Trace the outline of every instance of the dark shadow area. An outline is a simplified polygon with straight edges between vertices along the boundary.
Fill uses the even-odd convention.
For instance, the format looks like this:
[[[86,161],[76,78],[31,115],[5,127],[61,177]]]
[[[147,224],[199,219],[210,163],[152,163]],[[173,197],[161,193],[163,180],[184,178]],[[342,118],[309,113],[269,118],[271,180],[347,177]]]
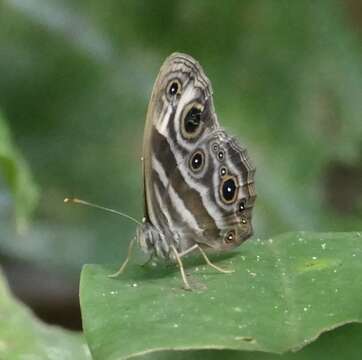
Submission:
[[[78,282],[73,280],[63,275],[59,271],[47,269],[43,269],[39,266],[20,261],[16,261],[0,255],[0,261],[11,290],[18,299],[28,305],[40,319],[50,324],[56,324],[74,330],[82,330],[78,293]]]

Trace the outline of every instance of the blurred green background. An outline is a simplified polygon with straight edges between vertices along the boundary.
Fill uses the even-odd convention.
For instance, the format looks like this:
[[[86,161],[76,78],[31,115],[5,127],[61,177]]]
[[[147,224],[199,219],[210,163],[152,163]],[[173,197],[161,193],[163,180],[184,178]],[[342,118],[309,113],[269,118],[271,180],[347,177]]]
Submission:
[[[142,218],[141,154],[144,120],[151,89],[163,59],[174,51],[187,52],[199,61],[213,84],[216,110],[222,125],[247,146],[257,168],[256,181],[258,196],[254,217],[255,237],[270,237],[281,232],[300,230],[333,231],[362,230],[362,6],[359,0],[281,1],[256,0],[240,1],[184,1],[1,0],[0,8],[0,259],[15,293],[27,302],[46,320],[75,328],[80,326],[77,291],[79,273],[83,263],[119,263],[135,230],[134,223],[90,209],[64,206],[63,197],[76,196],[124,211],[138,218]]]

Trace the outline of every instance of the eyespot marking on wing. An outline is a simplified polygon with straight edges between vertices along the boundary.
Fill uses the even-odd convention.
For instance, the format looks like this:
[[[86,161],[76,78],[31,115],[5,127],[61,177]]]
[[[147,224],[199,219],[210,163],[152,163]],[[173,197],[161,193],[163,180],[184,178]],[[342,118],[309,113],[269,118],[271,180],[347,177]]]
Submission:
[[[222,166],[219,171],[219,172],[221,178],[227,175],[227,171],[226,167]]]
[[[198,137],[201,133],[204,127],[202,122],[201,115],[203,110],[203,106],[200,103],[194,102],[185,107],[185,108],[181,115],[181,134],[184,139],[192,140]]]
[[[189,165],[190,169],[194,172],[199,172],[204,168],[205,162],[205,155],[203,151],[199,149],[200,150],[196,150],[191,156],[189,161]]]
[[[230,204],[234,203],[236,199],[238,194],[238,190],[237,179],[234,175],[230,175],[225,177],[224,178],[221,182],[220,187],[220,196],[222,200],[225,204]]]
[[[236,234],[235,235],[235,230],[231,230],[227,232],[224,238],[224,242],[227,244],[231,244],[234,243]]]

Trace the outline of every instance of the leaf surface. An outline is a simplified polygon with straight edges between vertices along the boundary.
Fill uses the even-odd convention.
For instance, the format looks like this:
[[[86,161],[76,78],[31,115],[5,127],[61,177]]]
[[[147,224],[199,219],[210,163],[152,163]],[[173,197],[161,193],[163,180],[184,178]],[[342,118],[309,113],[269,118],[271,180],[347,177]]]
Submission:
[[[90,353],[82,335],[54,326],[46,325],[34,316],[31,311],[12,296],[5,280],[0,274],[0,359],[13,360],[33,359],[36,360],[54,360],[58,359],[67,360],[84,360],[91,359]]]
[[[260,351],[278,354],[298,350],[316,339],[322,333],[348,323],[361,322],[362,316],[362,238],[360,233],[302,233],[283,234],[272,239],[249,241],[230,257],[219,258],[218,265],[236,270],[231,274],[221,274],[204,265],[199,258],[188,260],[187,269],[195,291],[187,292],[181,288],[180,276],[176,268],[162,265],[145,268],[132,264],[123,275],[116,279],[107,277],[116,267],[101,265],[85,265],[81,276],[80,293],[84,331],[94,359],[118,359],[163,350],[189,350],[218,349]]]

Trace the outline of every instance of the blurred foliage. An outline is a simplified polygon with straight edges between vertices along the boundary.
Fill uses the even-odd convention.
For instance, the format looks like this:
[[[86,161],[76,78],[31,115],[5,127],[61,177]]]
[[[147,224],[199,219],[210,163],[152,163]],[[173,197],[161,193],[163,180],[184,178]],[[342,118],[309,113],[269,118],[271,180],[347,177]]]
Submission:
[[[74,195],[125,211],[140,218],[142,214],[142,201],[140,161],[145,113],[152,85],[163,59],[173,51],[182,51],[190,54],[200,61],[213,84],[217,111],[222,124],[246,144],[257,167],[256,177],[258,194],[255,216],[256,237],[262,237],[289,230],[318,230],[341,231],[362,229],[362,181],[355,181],[355,175],[338,182],[329,173],[336,165],[353,169],[352,174],[361,174],[362,100],[361,22],[353,16],[352,1],[323,0],[298,2],[253,0],[243,1],[229,0],[227,6],[217,1],[140,1],[3,0],[0,5],[0,105],[7,117],[15,140],[28,161],[41,190],[42,196],[33,226],[24,238],[15,237],[7,218],[3,218],[0,245],[4,251],[20,257],[59,265],[77,273],[82,262],[119,262],[134,231],[134,225],[89,209],[65,208],[61,199]],[[330,203],[330,194],[341,194],[337,202]]]
[[[80,360],[91,359],[90,353],[82,335],[44,324],[34,317],[30,310],[13,298],[1,273],[0,274],[0,319],[6,319],[6,321],[1,321],[0,330],[0,358],[8,360],[33,359],[42,359],[46,360],[57,359],[69,360],[74,359]]]
[[[8,127],[0,112],[0,185],[2,180],[4,180],[3,186],[8,186],[8,192],[0,192],[0,204],[2,209],[0,210],[5,209],[10,202],[7,194],[11,191],[16,208],[16,213],[17,227],[20,232],[24,231],[29,215],[33,211],[37,201],[37,189],[32,179],[27,165],[22,157],[17,150],[11,139]]]

